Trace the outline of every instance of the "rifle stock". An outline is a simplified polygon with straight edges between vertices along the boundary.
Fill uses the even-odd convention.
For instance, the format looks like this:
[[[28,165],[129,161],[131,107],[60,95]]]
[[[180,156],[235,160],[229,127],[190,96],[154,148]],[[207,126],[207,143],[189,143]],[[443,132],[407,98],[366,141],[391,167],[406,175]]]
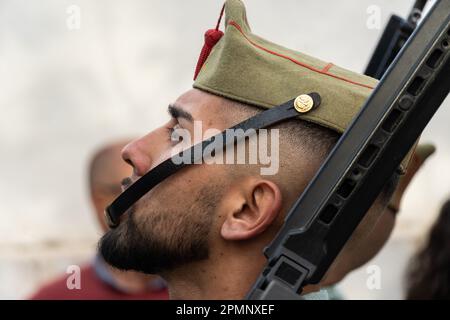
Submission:
[[[273,241],[264,251],[269,262],[246,297],[249,299],[299,299],[302,289],[305,285],[318,283],[322,278],[374,201],[388,178],[393,174],[400,163],[444,100],[450,89],[450,0],[438,0],[408,41],[384,75],[379,84],[331,152],[313,179],[287,215],[283,226]]]

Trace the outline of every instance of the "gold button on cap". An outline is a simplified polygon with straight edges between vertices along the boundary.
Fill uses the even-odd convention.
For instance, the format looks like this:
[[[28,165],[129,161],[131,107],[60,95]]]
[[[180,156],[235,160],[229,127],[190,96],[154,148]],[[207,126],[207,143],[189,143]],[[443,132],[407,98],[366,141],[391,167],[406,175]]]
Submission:
[[[305,113],[311,110],[314,106],[314,101],[312,97],[310,95],[306,94],[301,94],[303,95],[299,95],[294,101],[294,106],[297,111],[301,113]]]

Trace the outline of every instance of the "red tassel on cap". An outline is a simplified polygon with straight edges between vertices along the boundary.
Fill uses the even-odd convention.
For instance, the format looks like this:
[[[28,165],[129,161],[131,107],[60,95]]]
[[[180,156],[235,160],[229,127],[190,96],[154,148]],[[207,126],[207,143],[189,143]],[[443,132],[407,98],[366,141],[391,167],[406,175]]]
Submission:
[[[217,24],[215,29],[209,29],[205,34],[204,39],[205,41],[198,60],[194,75],[194,79],[195,81],[200,71],[208,57],[215,44],[220,40],[224,33],[218,29],[224,12],[225,4],[222,8]]]

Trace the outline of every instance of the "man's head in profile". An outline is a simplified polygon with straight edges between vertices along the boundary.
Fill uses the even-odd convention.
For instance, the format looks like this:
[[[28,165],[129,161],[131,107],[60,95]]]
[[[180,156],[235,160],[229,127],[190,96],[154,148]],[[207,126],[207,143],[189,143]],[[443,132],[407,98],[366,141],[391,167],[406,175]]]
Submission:
[[[280,104],[304,93],[317,92],[323,97],[321,106],[300,118],[283,122],[270,128],[278,130],[279,165],[276,174],[263,175],[260,170],[265,164],[204,163],[187,167],[164,180],[134,204],[122,218],[120,225],[106,233],[100,243],[99,249],[105,260],[116,268],[161,274],[168,283],[172,298],[206,299],[243,298],[266,262],[263,251],[281,227],[287,212],[310,181],[352,118],[377,84],[375,80],[271,43],[251,34],[242,1],[230,0],[226,2],[226,33],[214,47],[200,71],[192,89],[183,94],[168,107],[170,118],[164,125],[127,145],[122,152],[123,159],[133,167],[133,174],[124,185],[124,189],[173,154],[200,140],[187,142],[173,137],[187,131],[194,135],[196,121],[201,121],[203,134],[209,129],[224,130],[267,109]],[[367,252],[376,253],[385,241],[384,234],[381,244],[366,240],[382,215],[395,187],[395,181],[389,181],[335,261],[320,285],[328,285],[339,281],[350,271],[360,265]],[[393,221],[383,219],[382,229],[391,230]],[[318,288],[307,288],[306,293]]]

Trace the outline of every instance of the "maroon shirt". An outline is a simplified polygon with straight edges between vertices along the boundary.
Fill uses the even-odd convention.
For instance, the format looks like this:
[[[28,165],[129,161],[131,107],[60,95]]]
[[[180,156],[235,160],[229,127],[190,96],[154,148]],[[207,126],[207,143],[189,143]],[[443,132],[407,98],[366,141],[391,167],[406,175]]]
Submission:
[[[168,293],[167,288],[158,289],[155,291],[150,291],[136,294],[132,294],[121,292],[99,278],[92,264],[80,268],[82,280],[80,289],[68,289],[66,282],[69,275],[65,275],[46,285],[41,288],[29,298],[33,300],[119,300],[123,299],[132,300],[164,300],[168,299]]]

